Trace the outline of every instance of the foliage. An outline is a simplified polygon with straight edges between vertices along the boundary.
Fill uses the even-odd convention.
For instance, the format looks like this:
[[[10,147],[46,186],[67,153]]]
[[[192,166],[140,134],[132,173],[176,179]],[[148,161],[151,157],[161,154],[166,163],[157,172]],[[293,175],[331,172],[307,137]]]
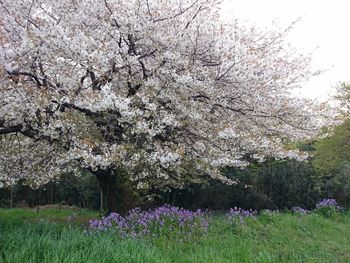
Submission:
[[[240,207],[244,209],[253,209],[257,210],[268,209],[289,209],[295,206],[302,206],[310,209],[314,206],[321,193],[317,188],[317,174],[311,162],[299,162],[292,160],[277,161],[269,160],[267,162],[250,166],[245,169],[227,168],[222,173],[227,177],[238,182],[236,185],[225,185],[218,181],[211,180],[207,183],[186,185],[183,189],[173,189],[164,193],[159,193],[160,198],[156,199],[160,203],[170,203],[174,205],[194,209],[198,208],[216,210],[227,210],[231,207]]]
[[[337,92],[335,96],[334,97],[339,104],[338,110],[342,115],[343,117],[348,118],[350,113],[350,85],[349,83],[341,82],[337,87]]]
[[[128,181],[126,176],[117,181],[116,185],[119,194],[117,198],[120,211],[124,211],[123,215],[132,208],[138,206],[146,210],[166,203],[194,210],[198,208],[223,211],[235,206],[245,209],[253,208],[257,210],[270,209],[290,209],[294,207],[299,207],[310,209],[314,207],[317,200],[324,197],[333,196],[339,200],[344,207],[350,203],[340,197],[345,195],[339,195],[340,191],[333,182],[334,178],[325,180],[313,167],[313,162],[297,162],[291,161],[270,161],[263,164],[255,165],[243,170],[237,169],[227,169],[224,174],[234,180],[240,180],[237,185],[228,185],[212,180],[207,183],[185,185],[183,189],[172,189],[164,191],[155,191],[137,190],[132,183]],[[95,177],[88,173],[84,173],[80,178],[69,175],[64,176],[58,181],[49,183],[37,190],[33,190],[27,186],[17,185],[12,188],[13,206],[28,206],[33,207],[38,205],[55,204],[64,204],[95,209],[99,209],[100,203],[99,187]],[[10,189],[0,189],[1,206],[10,207],[10,200],[11,194]],[[323,188],[317,188],[322,184]]]
[[[344,121],[341,125],[335,127],[331,135],[315,143],[315,149],[314,160],[313,162],[316,168],[320,170],[320,172],[326,176],[332,174],[339,172],[343,169],[347,169],[349,165],[350,159],[350,147],[349,143],[350,137],[350,119]]]
[[[350,137],[350,85],[347,83],[340,83],[335,96],[336,109],[340,115],[342,122],[338,122],[338,126],[334,127],[331,131],[326,130],[328,136],[320,140],[315,143],[315,151],[313,160],[313,164],[318,172],[318,185],[325,198],[334,197],[343,205],[349,207],[350,205],[350,182],[349,178],[350,164],[350,147],[349,143]]]
[[[350,202],[350,179],[349,175],[350,169],[350,147],[349,143],[350,139],[350,119],[346,119],[342,124],[334,128],[331,135],[315,143],[315,148],[314,157],[312,163],[317,170],[317,181],[319,186],[324,194],[324,197],[335,197],[343,204],[349,206]]]
[[[81,177],[78,177],[68,174],[63,175],[58,179],[40,187],[37,189],[33,189],[27,185],[17,184],[4,189],[0,189],[0,199],[1,207],[11,207],[11,203],[13,207],[31,207],[47,205],[68,205],[78,207],[94,209],[99,209],[99,203],[100,197],[98,184],[95,177],[88,173],[82,173]]]

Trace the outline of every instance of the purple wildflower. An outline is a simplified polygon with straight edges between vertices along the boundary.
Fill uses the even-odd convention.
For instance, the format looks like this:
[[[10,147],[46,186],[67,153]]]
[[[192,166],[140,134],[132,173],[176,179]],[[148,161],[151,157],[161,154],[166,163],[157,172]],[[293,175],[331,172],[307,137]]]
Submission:
[[[334,208],[336,210],[340,210],[341,208],[338,204],[335,199],[324,199],[322,200],[316,204],[316,209],[325,208],[325,207],[330,208]]]
[[[226,214],[230,221],[236,222],[238,219],[241,223],[245,221],[243,220],[248,217],[255,217],[255,216],[257,213],[257,211],[251,209],[247,210],[245,210],[241,208],[233,207],[235,208],[231,208],[227,214]]]
[[[309,210],[303,208],[298,206],[294,207],[293,208],[292,206],[291,211],[296,214],[305,215],[309,213]]]
[[[188,237],[192,235],[202,235],[206,233],[208,228],[208,223],[205,216],[206,214],[200,210],[194,212],[189,210],[184,209],[167,205],[152,210],[142,211],[138,208],[131,210],[124,218],[115,212],[99,220],[90,220],[90,229],[95,230],[102,231],[111,229],[115,229],[121,237],[127,237],[136,238],[144,236],[152,236],[156,237],[161,236],[169,236],[169,232],[175,232],[172,234],[183,237]]]

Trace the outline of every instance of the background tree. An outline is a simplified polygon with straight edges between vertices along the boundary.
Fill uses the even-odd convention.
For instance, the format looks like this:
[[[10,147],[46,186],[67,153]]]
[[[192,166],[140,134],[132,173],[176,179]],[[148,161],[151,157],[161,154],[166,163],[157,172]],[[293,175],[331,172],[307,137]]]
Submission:
[[[343,120],[341,124],[335,127],[329,134],[330,136],[318,141],[315,145],[315,151],[313,163],[318,171],[319,181],[319,186],[326,197],[330,196],[335,197],[344,205],[349,206],[350,202],[350,85],[346,83],[341,83],[338,87],[337,93],[335,97],[337,104],[337,109],[340,115]]]
[[[193,178],[211,178],[234,183],[220,174],[220,168],[226,166],[245,167],[253,160],[263,161],[265,157],[302,159],[306,156],[296,150],[286,149],[282,142],[283,137],[293,141],[314,137],[325,123],[320,112],[320,106],[310,101],[292,97],[290,91],[315,73],[309,69],[310,59],[289,48],[284,41],[285,32],[266,31],[242,25],[235,21],[229,24],[220,22],[218,0],[150,1],[144,0],[113,1],[103,0],[74,1],[24,0],[15,1],[5,0],[0,2],[0,62],[3,67],[0,91],[0,134],[20,133],[25,136],[25,157],[18,150],[2,160],[1,178],[3,182],[27,178],[39,184],[58,176],[61,168],[79,172],[81,167],[86,168],[96,176],[107,198],[109,211],[116,210],[116,186],[118,173],[125,173],[140,187],[150,186],[161,188],[167,185],[181,186],[189,174]],[[10,172],[24,157],[29,163],[44,164],[39,167],[26,165],[14,173]],[[32,177],[38,171],[38,176]]]
[[[164,193],[160,193],[160,198],[159,203],[170,203],[182,207],[187,207],[193,209],[200,208],[214,210],[227,210],[235,206],[250,209],[289,209],[295,206],[300,206],[306,208],[314,207],[315,203],[319,200],[319,193],[317,187],[317,173],[310,162],[300,162],[293,160],[269,160],[263,163],[252,165],[243,170],[231,167],[225,169],[224,175],[233,180],[238,180],[239,183],[232,185],[223,184],[217,181],[211,180],[202,184],[192,184],[188,185],[182,189],[173,189]]]

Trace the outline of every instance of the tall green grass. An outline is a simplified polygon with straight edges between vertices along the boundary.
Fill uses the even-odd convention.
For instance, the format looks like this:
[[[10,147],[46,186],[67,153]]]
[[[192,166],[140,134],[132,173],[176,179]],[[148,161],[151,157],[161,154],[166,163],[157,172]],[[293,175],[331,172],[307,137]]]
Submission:
[[[188,242],[177,242],[160,238],[156,239],[122,240],[112,233],[92,234],[85,232],[84,226],[89,218],[98,216],[95,212],[83,211],[81,215],[68,210],[46,210],[38,213],[21,209],[0,210],[0,262],[16,262],[20,263],[43,262],[53,263],[70,262],[133,262],[147,263],[188,262],[210,262],[214,263],[227,262],[317,262],[350,262],[350,215],[339,214],[330,219],[314,213],[306,216],[293,215],[288,213],[273,215],[260,215],[256,219],[248,218],[243,225],[229,225],[224,216],[212,216],[211,222],[207,236]]]

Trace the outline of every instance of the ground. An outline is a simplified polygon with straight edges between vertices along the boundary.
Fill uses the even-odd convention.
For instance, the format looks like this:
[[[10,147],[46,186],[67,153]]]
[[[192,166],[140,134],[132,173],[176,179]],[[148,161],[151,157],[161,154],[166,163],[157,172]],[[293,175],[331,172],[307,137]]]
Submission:
[[[336,214],[329,218],[316,213],[312,213],[308,215],[296,215],[289,212],[269,215],[265,214],[259,215],[255,218],[246,219],[244,223],[236,225],[229,225],[224,214],[210,214],[210,226],[206,236],[187,241],[171,240],[164,238],[121,239],[113,233],[94,234],[88,231],[88,220],[99,216],[97,212],[84,210],[75,210],[64,208],[46,208],[38,211],[27,209],[0,209],[0,262],[15,262],[22,263],[41,262],[57,263],[68,262],[138,262],[142,263],[193,262],[210,262],[214,263],[227,262],[294,262],[350,262],[350,213]]]

